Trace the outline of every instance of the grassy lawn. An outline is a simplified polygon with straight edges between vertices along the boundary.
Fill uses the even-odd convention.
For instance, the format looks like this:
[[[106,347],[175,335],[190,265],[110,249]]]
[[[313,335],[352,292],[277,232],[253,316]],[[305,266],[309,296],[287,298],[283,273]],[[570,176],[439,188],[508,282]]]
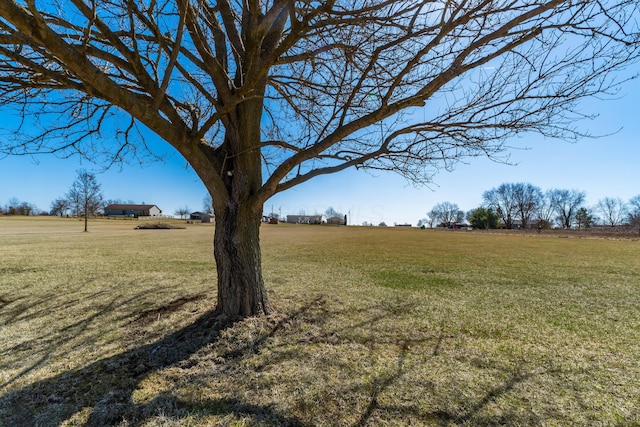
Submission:
[[[560,238],[549,235],[509,235],[388,228],[270,225],[262,226],[263,270],[276,315],[229,325],[219,324],[208,314],[215,301],[215,268],[212,258],[212,225],[187,223],[184,230],[135,230],[136,221],[90,221],[88,234],[82,232],[82,222],[73,219],[0,217],[0,426],[215,426],[532,425],[640,425],[640,240]]]

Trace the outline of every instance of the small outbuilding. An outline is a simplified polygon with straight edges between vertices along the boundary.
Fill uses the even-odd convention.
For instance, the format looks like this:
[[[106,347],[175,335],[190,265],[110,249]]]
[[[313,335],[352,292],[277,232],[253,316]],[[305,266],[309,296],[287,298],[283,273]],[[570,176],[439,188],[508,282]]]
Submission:
[[[346,215],[344,216],[334,216],[327,218],[326,223],[330,225],[346,225],[347,218]]]
[[[199,212],[198,211],[190,214],[190,218],[188,218],[192,221],[199,221],[205,223],[210,223],[212,219],[212,215],[207,213]]]

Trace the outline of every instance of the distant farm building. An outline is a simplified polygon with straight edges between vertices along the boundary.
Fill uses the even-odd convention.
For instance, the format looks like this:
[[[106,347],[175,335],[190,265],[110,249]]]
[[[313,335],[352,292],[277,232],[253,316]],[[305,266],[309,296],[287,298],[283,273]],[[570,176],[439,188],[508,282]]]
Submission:
[[[287,223],[308,224],[322,224],[322,215],[287,215]]]
[[[155,205],[131,204],[110,204],[104,208],[104,215],[110,217],[161,217],[162,211]]]
[[[346,225],[347,219],[346,215],[344,216],[334,216],[327,218],[326,223],[332,225]]]
[[[194,212],[190,214],[189,220],[194,221],[199,221],[203,223],[210,223],[212,219],[213,216],[211,214],[200,212]]]
[[[457,223],[453,223],[447,228],[456,229],[466,229],[471,228],[471,225],[463,222],[455,222]]]

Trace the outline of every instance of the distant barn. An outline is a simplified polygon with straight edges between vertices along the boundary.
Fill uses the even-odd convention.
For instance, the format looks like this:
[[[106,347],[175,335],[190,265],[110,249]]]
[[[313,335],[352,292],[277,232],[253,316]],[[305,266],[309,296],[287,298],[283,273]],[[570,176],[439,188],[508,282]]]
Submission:
[[[161,217],[162,211],[155,205],[131,204],[110,204],[104,208],[104,214],[108,217]]]
[[[327,218],[326,223],[332,225],[346,225],[347,219],[346,215],[344,216],[334,216]]]

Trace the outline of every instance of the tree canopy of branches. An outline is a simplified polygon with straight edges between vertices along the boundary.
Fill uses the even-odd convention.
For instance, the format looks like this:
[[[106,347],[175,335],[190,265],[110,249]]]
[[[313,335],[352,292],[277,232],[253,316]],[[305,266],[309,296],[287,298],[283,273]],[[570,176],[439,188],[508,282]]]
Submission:
[[[539,222],[539,224],[542,228],[546,228],[551,227],[554,219],[555,207],[552,202],[552,196],[553,190],[546,190],[543,194],[535,211],[535,214]]]
[[[605,197],[605,198],[599,200],[597,204],[597,208],[601,215],[603,222],[612,227],[619,225],[627,218],[628,210],[626,203],[622,199],[618,198]]]
[[[183,219],[188,215],[189,215],[191,211],[189,207],[185,205],[186,206],[184,206],[177,208],[174,214],[180,216],[181,219]]]
[[[212,215],[214,214],[213,201],[210,194],[207,193],[203,198],[203,213],[209,214]]]
[[[521,221],[521,227],[526,228],[532,216],[541,205],[543,201],[543,196],[542,192],[539,188],[527,183],[504,183],[498,187],[488,191],[483,194],[483,198],[486,205],[494,210],[498,214],[499,218],[504,224],[506,228],[511,228],[517,218]]]
[[[326,218],[342,217],[345,215],[337,211],[332,207],[330,207],[325,210],[325,214]]]
[[[448,227],[455,223],[462,222],[464,218],[464,212],[460,210],[457,204],[449,202],[443,202],[434,206],[430,212],[428,213],[429,217],[434,219],[436,223],[440,226]]]
[[[639,56],[637,0],[414,1],[362,0],[295,1],[291,0],[200,0],[134,1],[124,0],[70,0],[62,6],[55,1],[0,0],[0,104],[15,108],[21,118],[13,136],[0,143],[0,153],[77,153],[105,164],[146,153],[143,127],[174,147],[189,162],[212,195],[216,219],[214,246],[218,279],[218,313],[236,317],[270,312],[262,278],[258,230],[263,204],[270,196],[321,175],[352,168],[395,171],[418,183],[429,182],[438,169],[451,168],[457,160],[477,156],[501,157],[509,138],[528,131],[571,140],[583,135],[574,122],[584,116],[575,110],[579,100],[594,95],[612,94],[626,77],[618,73]]]
[[[638,227],[638,231],[640,232],[640,194],[630,199],[628,206],[628,216],[630,224],[634,226]]]
[[[507,229],[511,229],[516,218],[517,210],[517,206],[516,197],[514,189],[514,184],[504,183],[498,187],[484,192],[483,197],[485,205],[494,211]]]
[[[563,228],[567,229],[571,228],[577,212],[582,206],[585,200],[586,195],[584,191],[561,189],[549,190],[551,204],[553,207],[559,222]]]
[[[518,183],[513,185],[514,197],[515,204],[518,218],[520,219],[522,228],[527,228],[532,216],[537,210],[540,205],[543,201],[543,194],[540,188],[539,188],[527,183]]]
[[[65,197],[60,197],[51,202],[50,209],[50,214],[56,216],[63,216],[67,212],[70,207],[69,200]]]

